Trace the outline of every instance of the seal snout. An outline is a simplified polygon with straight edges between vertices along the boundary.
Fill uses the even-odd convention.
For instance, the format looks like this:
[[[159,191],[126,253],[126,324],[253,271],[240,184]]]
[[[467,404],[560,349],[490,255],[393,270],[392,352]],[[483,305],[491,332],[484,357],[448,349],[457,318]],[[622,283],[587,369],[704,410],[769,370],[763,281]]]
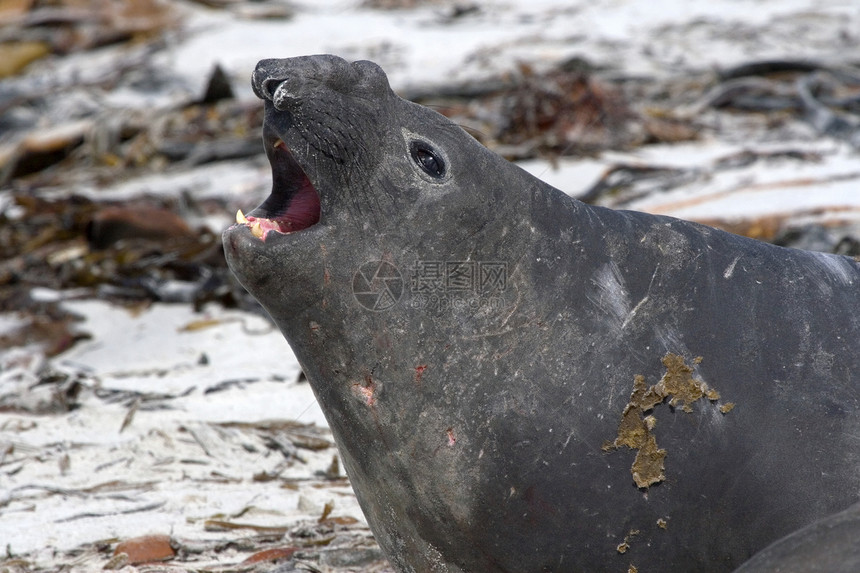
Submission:
[[[252,87],[255,94],[261,99],[271,101],[277,109],[284,111],[291,105],[327,89],[345,93],[355,90],[369,90],[381,93],[388,89],[387,79],[380,68],[370,62],[356,62],[352,64],[341,58],[333,55],[316,55],[284,59],[267,59],[259,61],[252,75]]]
[[[259,99],[270,101],[274,104],[276,109],[284,111],[289,103],[298,99],[290,93],[288,79],[295,76],[294,72],[288,70],[287,60],[261,60],[252,74],[252,89]]]
[[[260,99],[271,101],[276,109],[280,111],[286,111],[292,103],[296,102],[299,99],[291,93],[288,85],[287,78],[279,75],[270,76],[265,69],[261,70],[259,64],[252,77],[252,86],[255,93]]]
[[[278,59],[266,59],[258,62],[252,74],[251,82],[253,91],[257,97],[263,100],[273,101],[275,92],[279,86],[289,78],[295,76],[295,71],[290,69],[290,60]]]

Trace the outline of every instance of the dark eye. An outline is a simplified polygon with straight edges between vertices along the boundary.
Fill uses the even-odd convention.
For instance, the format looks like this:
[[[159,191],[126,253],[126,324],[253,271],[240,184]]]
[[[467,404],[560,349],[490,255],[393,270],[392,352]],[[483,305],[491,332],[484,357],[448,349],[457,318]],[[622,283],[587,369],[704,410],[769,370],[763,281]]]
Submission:
[[[441,178],[445,173],[445,164],[441,156],[434,151],[428,144],[418,141],[411,142],[410,149],[412,158],[421,169],[434,178]]]

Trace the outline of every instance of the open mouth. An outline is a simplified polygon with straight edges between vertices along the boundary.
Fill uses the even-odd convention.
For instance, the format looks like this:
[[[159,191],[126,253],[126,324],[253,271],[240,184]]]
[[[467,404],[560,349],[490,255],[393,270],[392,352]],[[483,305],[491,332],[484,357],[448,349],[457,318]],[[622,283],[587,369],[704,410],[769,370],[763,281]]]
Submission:
[[[273,185],[272,192],[266,200],[250,214],[246,216],[239,210],[236,216],[236,223],[248,226],[253,235],[265,241],[270,232],[285,234],[295,233],[319,223],[321,212],[319,194],[283,141],[279,138],[271,142],[267,139],[267,154],[271,164],[273,176]]]

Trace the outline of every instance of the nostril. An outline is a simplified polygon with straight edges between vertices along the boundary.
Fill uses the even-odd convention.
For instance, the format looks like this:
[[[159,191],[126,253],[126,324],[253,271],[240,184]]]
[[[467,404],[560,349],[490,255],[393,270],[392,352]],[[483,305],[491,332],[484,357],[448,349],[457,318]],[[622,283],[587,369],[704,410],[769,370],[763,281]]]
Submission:
[[[281,78],[270,78],[272,77],[266,79],[262,82],[261,89],[264,98],[270,100],[274,101],[274,95],[279,85],[285,81]]]

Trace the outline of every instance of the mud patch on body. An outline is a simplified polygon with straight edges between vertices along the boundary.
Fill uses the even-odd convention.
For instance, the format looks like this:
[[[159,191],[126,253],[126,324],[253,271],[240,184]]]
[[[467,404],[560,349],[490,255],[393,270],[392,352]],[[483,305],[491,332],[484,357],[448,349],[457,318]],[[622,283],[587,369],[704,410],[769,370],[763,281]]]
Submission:
[[[640,531],[635,529],[629,531],[622,542],[615,548],[619,554],[623,554],[627,552],[630,548],[630,542],[633,537],[639,535]]]
[[[665,480],[664,461],[667,451],[659,448],[653,430],[657,424],[657,419],[651,412],[659,405],[668,400],[669,405],[688,413],[692,412],[691,404],[703,398],[716,403],[720,398],[720,394],[701,380],[693,377],[694,367],[687,364],[682,356],[670,353],[661,360],[667,371],[656,385],[648,387],[642,374],[634,376],[634,385],[630,400],[625,407],[619,424],[616,438],[611,442],[604,443],[603,450],[608,452],[624,447],[638,451],[631,468],[632,477],[638,488],[646,488]],[[726,414],[735,406],[731,402],[720,407],[720,413]],[[699,357],[693,360],[694,365],[700,363],[703,358]]]

